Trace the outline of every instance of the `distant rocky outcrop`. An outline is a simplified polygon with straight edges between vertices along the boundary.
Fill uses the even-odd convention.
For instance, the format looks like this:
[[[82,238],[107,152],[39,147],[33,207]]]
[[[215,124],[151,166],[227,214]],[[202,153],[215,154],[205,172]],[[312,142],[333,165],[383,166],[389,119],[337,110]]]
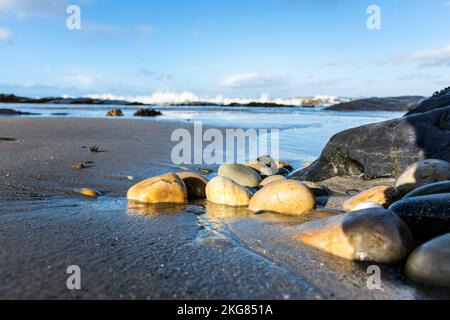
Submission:
[[[13,116],[30,115],[37,115],[34,113],[24,112],[18,111],[11,109],[0,109],[0,115],[7,116]]]
[[[138,109],[134,114],[135,117],[150,117],[161,116],[162,114],[161,112],[153,109]]]
[[[356,100],[348,102],[337,104],[326,109],[332,111],[401,111],[409,111],[414,109],[425,98],[420,96],[403,96],[401,97],[375,98],[371,98]]]
[[[396,177],[411,165],[425,159],[438,159],[450,161],[450,103],[448,99],[450,92],[448,89],[421,103],[424,112],[420,112],[419,107],[413,112],[401,118],[346,130],[332,137],[322,153],[319,159],[310,166],[293,174],[292,178],[301,180],[320,181],[335,177],[362,177],[366,179],[372,179],[386,177]]]

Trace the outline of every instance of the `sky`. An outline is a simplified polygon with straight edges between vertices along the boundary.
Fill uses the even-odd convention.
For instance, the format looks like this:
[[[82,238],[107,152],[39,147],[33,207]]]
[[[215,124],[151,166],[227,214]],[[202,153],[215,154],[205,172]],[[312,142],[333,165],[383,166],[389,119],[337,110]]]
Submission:
[[[354,97],[413,95],[428,95],[449,85],[450,57],[450,0],[182,0],[38,0],[0,0],[0,92],[35,97],[68,95],[73,96],[98,95],[109,97],[138,96],[254,97],[265,96],[287,98],[291,97],[323,95]],[[70,15],[66,11],[69,5],[79,5],[81,16],[81,30],[68,29],[66,23]],[[370,5],[379,6],[381,29],[369,30],[367,20],[372,16],[366,11]]]

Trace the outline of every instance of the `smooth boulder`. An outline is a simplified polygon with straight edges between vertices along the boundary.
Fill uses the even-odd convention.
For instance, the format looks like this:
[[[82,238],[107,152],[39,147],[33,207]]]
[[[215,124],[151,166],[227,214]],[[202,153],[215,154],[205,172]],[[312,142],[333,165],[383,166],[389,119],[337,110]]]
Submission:
[[[403,194],[405,194],[417,188],[431,183],[443,181],[450,180],[450,163],[446,161],[433,159],[427,159],[414,164],[409,167],[400,175],[395,184],[396,188]]]
[[[350,260],[367,261],[378,263],[395,264],[400,262],[407,258],[413,247],[413,239],[410,231],[405,223],[397,216],[392,212],[383,208],[373,208],[312,221],[305,224],[301,225],[299,229],[298,238],[301,242],[339,257]]]
[[[127,198],[130,200],[150,204],[169,203],[180,204],[185,203],[187,199],[187,190],[185,185],[181,178],[171,172],[163,175],[147,179],[130,188],[127,194]]]
[[[414,197],[403,199],[393,204],[390,208],[393,211],[407,223],[415,237],[422,239],[428,239],[450,232],[450,193],[445,194],[440,194]]]
[[[280,175],[272,175],[274,176],[270,176],[262,180],[260,184],[260,187],[263,187],[273,182],[281,180],[286,180],[286,178],[284,176]]]
[[[244,165],[253,169],[258,172],[261,176],[264,176],[269,177],[275,175],[277,172],[277,170],[273,170],[269,167],[268,167],[261,163],[257,162],[245,162]]]
[[[251,188],[259,186],[261,181],[261,177],[255,170],[244,165],[238,164],[224,164],[219,167],[218,174],[219,176],[228,178],[232,180],[245,187],[249,187]]]
[[[214,203],[237,207],[242,206],[247,206],[249,203],[251,197],[251,193],[244,187],[240,185],[234,181],[226,177],[218,176],[209,181],[206,187],[206,194],[207,200]]]
[[[430,241],[424,244],[415,250],[408,259],[405,270],[407,276],[413,280],[421,283],[433,285],[450,287],[450,234],[446,234]]]
[[[355,207],[364,202],[374,202],[386,208],[390,206],[397,198],[397,192],[395,188],[388,186],[377,186],[372,188],[371,188],[360,193],[354,196],[345,202],[343,206],[346,211],[354,211]]]
[[[446,193],[450,193],[450,181],[443,181],[441,182],[429,184],[426,185],[415,189],[403,197],[403,199],[411,198],[413,197],[429,195]]]
[[[175,174],[182,179],[186,187],[189,199],[194,199],[199,198],[203,199],[206,198],[206,187],[208,180],[202,176],[198,174],[191,172],[181,172]]]
[[[307,186],[297,181],[289,180],[280,180],[271,183],[254,194],[249,204],[249,210],[257,213],[265,211],[291,215],[300,215],[315,208],[316,203],[314,195]]]

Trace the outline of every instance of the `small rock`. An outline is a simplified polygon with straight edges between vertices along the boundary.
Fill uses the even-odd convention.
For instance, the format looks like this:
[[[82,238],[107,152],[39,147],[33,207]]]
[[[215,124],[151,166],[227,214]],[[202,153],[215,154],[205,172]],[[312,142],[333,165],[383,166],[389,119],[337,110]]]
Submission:
[[[85,188],[81,189],[76,190],[77,193],[90,197],[97,197],[101,195],[101,193],[100,192],[93,189]]]
[[[134,116],[137,117],[150,117],[161,116],[162,114],[161,112],[153,109],[148,108],[150,109],[140,109],[134,113]]]
[[[422,239],[428,239],[450,232],[450,193],[445,194],[440,194],[414,197],[403,199],[393,204],[390,208],[394,212],[405,221],[405,223],[409,226],[415,237]]]
[[[256,213],[264,211],[274,212],[283,214],[294,215],[300,215],[315,208],[316,202],[313,194],[308,187],[298,181],[288,180],[280,180],[271,183],[260,190],[251,198],[248,209]]]
[[[254,170],[244,165],[238,164],[224,164],[219,167],[218,174],[219,176],[226,177],[236,182],[241,185],[246,187],[250,187],[250,188],[259,186],[261,179],[260,175]]]
[[[226,177],[219,176],[214,178],[207,184],[206,189],[206,194],[207,200],[217,204],[220,204],[238,207],[241,206],[247,206],[249,202],[251,197],[251,193],[245,188],[234,181]]]
[[[339,257],[350,260],[367,261],[378,263],[394,264],[403,261],[408,255],[413,247],[413,239],[410,231],[406,225],[400,218],[390,211],[384,209],[376,208],[356,212],[343,214],[323,219],[316,220],[300,225],[298,238],[301,242]]]
[[[388,186],[376,186],[360,193],[351,198],[344,203],[344,209],[347,211],[354,211],[356,206],[363,202],[374,202],[386,208],[388,208],[397,198],[397,192],[395,188]]]
[[[253,169],[257,171],[261,176],[265,176],[268,177],[272,176],[276,173],[278,169],[274,170],[271,169],[271,168],[264,165],[258,162],[245,162],[244,165]]]
[[[78,169],[79,170],[84,169],[86,168],[86,164],[83,162],[79,162],[81,163],[77,163],[72,166],[74,169]]]
[[[431,183],[443,181],[450,180],[450,163],[446,161],[442,160],[428,159],[417,163],[407,168],[405,172],[398,178],[395,185],[398,190],[403,194],[405,194],[417,188]]]
[[[274,176],[270,176],[261,181],[260,186],[261,187],[263,187],[275,181],[283,180],[287,180],[286,179],[284,176],[280,175],[272,175]]]
[[[208,182],[208,180],[200,175],[192,172],[181,172],[176,174],[182,179],[186,186],[188,194],[188,198],[190,199],[194,199],[198,198],[205,199],[206,197],[206,186]]]
[[[362,202],[355,206],[351,211],[356,211],[368,209],[373,208],[384,208],[383,206],[376,202],[368,201],[364,202]]]
[[[123,117],[124,115],[122,111],[123,110],[117,109],[113,109],[115,110],[108,111],[106,115],[108,117]]]
[[[430,195],[435,194],[450,193],[450,181],[444,181],[442,182],[434,183],[426,185],[422,187],[415,189],[403,197],[403,199],[405,199],[420,196]]]
[[[308,181],[301,181],[301,183],[305,184],[313,193],[316,197],[325,196],[326,196],[329,194],[327,190],[317,183]]]
[[[276,165],[278,169],[283,169],[290,173],[290,172],[294,171],[294,168],[287,162],[283,161],[279,161],[275,163],[277,164]]]
[[[185,203],[187,198],[187,190],[183,181],[176,175],[171,173],[151,178],[143,181],[130,188],[127,195],[127,199],[143,203],[155,204],[160,203],[174,203],[178,204]]]
[[[430,241],[424,244],[415,250],[408,259],[405,270],[407,276],[413,280],[421,283],[433,285],[450,287],[450,234],[446,234]]]

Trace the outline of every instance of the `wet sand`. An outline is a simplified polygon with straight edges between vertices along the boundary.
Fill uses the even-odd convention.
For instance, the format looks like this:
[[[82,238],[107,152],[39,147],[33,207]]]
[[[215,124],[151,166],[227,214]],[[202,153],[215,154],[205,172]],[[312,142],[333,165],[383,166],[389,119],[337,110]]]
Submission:
[[[292,239],[302,220],[270,215],[254,216],[241,209],[233,209],[201,203],[191,203],[186,206],[157,208],[129,206],[125,198],[127,189],[138,181],[151,176],[178,170],[170,163],[170,155],[173,145],[170,141],[172,130],[181,127],[192,129],[188,124],[116,119],[37,119],[3,118],[0,124],[0,299],[288,299],[409,299],[450,298],[449,290],[420,286],[404,280],[400,268],[382,267],[382,290],[369,290],[366,285],[368,265],[341,260],[302,245]],[[81,269],[82,291],[69,291],[66,286],[66,267],[77,264]],[[72,191],[83,186],[105,191],[105,195],[95,200],[78,195]],[[72,168],[73,163],[87,162],[87,168],[80,170]],[[92,154],[85,147],[98,145],[101,152]],[[128,180],[126,176],[135,176],[135,181]]]

